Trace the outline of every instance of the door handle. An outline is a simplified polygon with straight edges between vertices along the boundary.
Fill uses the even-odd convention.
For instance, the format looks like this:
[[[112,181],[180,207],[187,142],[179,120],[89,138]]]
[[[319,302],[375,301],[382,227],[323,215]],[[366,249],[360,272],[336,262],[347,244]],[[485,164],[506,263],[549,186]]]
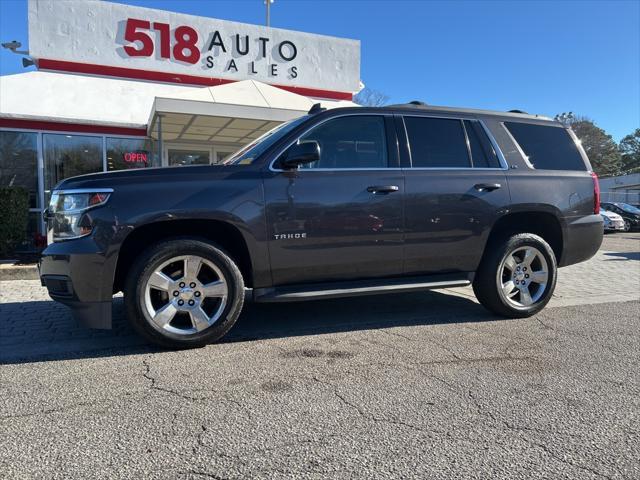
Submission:
[[[378,194],[384,194],[396,192],[399,190],[399,187],[394,185],[373,185],[375,186],[371,186],[367,187],[367,191],[371,193]]]
[[[482,183],[474,185],[474,188],[479,191],[485,191],[489,192],[501,188],[501,184],[497,183]]]

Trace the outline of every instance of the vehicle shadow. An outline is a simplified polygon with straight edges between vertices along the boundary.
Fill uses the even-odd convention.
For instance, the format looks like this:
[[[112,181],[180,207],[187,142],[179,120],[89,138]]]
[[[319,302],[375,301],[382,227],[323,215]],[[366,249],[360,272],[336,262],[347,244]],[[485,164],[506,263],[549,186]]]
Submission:
[[[461,323],[497,320],[502,318],[490,313],[469,298],[433,291],[379,295],[306,302],[267,304],[247,303],[237,323],[220,343],[233,343],[299,336],[416,325],[433,325],[447,323]],[[75,321],[67,308],[52,301],[42,301],[0,304],[0,331],[4,332],[0,340],[0,364],[7,364],[126,355],[163,351],[150,345],[135,333],[126,320],[122,298],[114,299],[113,330],[95,330],[84,328]]]
[[[423,291],[410,293],[377,295],[301,302],[263,304],[247,303],[243,314],[236,325],[222,342],[232,342],[341,332],[406,326],[487,321],[500,318],[490,313],[470,299],[435,291]]]
[[[606,260],[611,261],[635,260],[637,261],[640,260],[640,252],[605,252],[604,255],[608,257],[615,257],[613,258],[609,258]]]

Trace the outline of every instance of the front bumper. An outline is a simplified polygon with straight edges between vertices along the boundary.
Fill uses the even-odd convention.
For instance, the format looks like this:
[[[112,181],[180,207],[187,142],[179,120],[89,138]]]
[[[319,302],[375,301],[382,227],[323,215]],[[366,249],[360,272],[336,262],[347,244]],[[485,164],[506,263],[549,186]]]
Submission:
[[[43,252],[39,265],[41,283],[46,287],[51,298],[70,307],[74,318],[84,325],[91,328],[108,329],[112,326],[112,287],[114,267],[108,256],[104,255],[90,237],[85,238],[50,244]]]
[[[604,230],[607,231],[624,231],[624,222],[622,221],[612,221],[612,222],[604,224]]]

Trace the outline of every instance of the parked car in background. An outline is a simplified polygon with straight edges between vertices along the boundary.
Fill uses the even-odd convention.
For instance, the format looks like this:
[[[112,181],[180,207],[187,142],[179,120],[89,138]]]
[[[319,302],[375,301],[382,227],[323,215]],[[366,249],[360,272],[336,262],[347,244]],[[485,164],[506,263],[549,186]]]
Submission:
[[[640,209],[626,203],[618,202],[603,202],[599,205],[605,210],[613,212],[621,216],[624,222],[624,231],[628,232],[633,229],[638,229],[640,226]]]
[[[620,231],[624,231],[625,227],[624,221],[621,216],[614,212],[601,209],[599,214],[603,217],[604,230],[605,232]]]

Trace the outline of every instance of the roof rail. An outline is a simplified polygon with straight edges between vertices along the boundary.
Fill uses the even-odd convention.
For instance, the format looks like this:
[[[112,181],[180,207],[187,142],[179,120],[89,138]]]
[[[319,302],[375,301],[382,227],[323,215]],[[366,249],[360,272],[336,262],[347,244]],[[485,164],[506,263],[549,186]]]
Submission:
[[[511,109],[513,110],[509,110],[508,113],[515,113],[524,114],[528,114],[528,112],[522,110],[516,109]]]
[[[426,103],[421,101],[415,100],[405,103],[398,104],[384,105],[383,108],[386,107],[392,107],[390,108],[397,107],[405,107],[403,108],[410,107],[426,107],[430,106]]]

